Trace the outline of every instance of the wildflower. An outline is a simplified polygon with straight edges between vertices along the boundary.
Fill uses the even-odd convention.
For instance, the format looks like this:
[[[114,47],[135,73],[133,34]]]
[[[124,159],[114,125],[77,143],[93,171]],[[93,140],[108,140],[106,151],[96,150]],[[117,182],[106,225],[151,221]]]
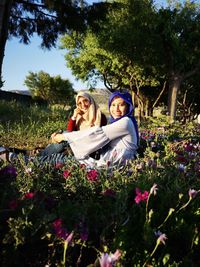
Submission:
[[[193,189],[189,189],[189,193],[188,191],[189,196],[191,199],[195,198],[198,192],[199,191],[197,191]]]
[[[35,193],[31,192],[27,192],[29,193],[25,193],[22,198],[25,199],[32,199],[35,195]]]
[[[53,223],[54,228],[56,229],[60,227],[61,227],[62,223],[62,219],[58,218],[60,219],[56,219]]]
[[[97,181],[98,174],[97,170],[89,170],[87,173],[87,179],[90,181],[94,181],[92,182]]]
[[[161,244],[165,245],[165,240],[166,242],[167,238],[166,234],[163,234],[161,233],[157,240],[158,245],[159,244],[163,243]]]
[[[66,242],[70,243],[73,237],[74,233],[73,230],[67,237],[65,240]]]
[[[67,170],[64,170],[63,175],[64,178],[66,179],[70,177],[71,176],[71,172]]]
[[[155,196],[157,193],[158,188],[157,184],[154,183],[150,190],[150,194],[153,194]]]
[[[60,169],[65,165],[62,163],[58,163],[55,165],[55,169]]]
[[[99,258],[100,266],[101,267],[110,267],[114,266],[115,262],[120,258],[121,254],[120,250],[115,250],[117,251],[113,254],[110,254],[110,255],[107,253],[102,253],[101,258]]]
[[[179,163],[178,168],[179,171],[183,171],[183,173],[186,169],[186,166],[184,164],[180,164]]]
[[[149,193],[146,191],[143,192],[145,193],[141,193],[140,189],[138,188],[136,188],[136,194],[135,201],[138,205],[141,201],[145,202],[143,201],[147,201]]]
[[[74,235],[73,230],[69,235],[66,229],[62,226],[63,222],[62,219],[58,218],[60,219],[56,219],[53,223],[53,226],[55,233],[59,238],[63,239],[69,243],[70,243],[73,237],[73,233]]]

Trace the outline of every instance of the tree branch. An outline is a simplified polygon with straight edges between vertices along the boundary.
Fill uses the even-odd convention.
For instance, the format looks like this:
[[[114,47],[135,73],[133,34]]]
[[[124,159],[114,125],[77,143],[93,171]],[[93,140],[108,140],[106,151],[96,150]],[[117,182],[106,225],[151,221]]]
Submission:
[[[152,106],[152,108],[154,108],[156,104],[157,104],[161,97],[166,87],[166,81],[165,81],[162,89],[160,93]]]

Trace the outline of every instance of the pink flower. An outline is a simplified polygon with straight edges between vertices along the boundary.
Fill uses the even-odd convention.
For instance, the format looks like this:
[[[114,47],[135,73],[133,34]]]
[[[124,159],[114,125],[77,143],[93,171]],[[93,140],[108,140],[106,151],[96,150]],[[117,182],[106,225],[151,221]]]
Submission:
[[[71,172],[67,170],[64,170],[63,175],[64,178],[66,179],[70,177],[71,176]]]
[[[92,182],[97,181],[98,174],[97,170],[91,170],[87,172],[87,179],[90,181],[94,181]]]
[[[56,229],[60,227],[61,227],[62,223],[62,219],[58,218],[60,219],[56,219],[53,223],[54,229]]]
[[[62,163],[58,163],[55,165],[55,169],[60,169],[65,165]]]
[[[60,219],[56,219],[53,223],[53,226],[55,233],[57,236],[58,237],[62,239],[63,239],[69,243],[70,242],[71,242],[73,235],[73,233],[74,235],[73,230],[69,235],[66,229],[62,226],[63,222],[62,219],[58,218]]]
[[[163,243],[161,244],[165,245],[165,240],[166,242],[167,238],[166,234],[160,234],[160,235],[157,240],[157,241],[159,244]]]
[[[198,193],[199,192],[193,189],[189,189],[189,193],[188,191],[189,196],[191,199],[195,198]]]
[[[31,192],[27,192],[29,193],[25,193],[22,198],[25,199],[32,199],[35,195],[35,193]]]
[[[65,240],[66,241],[69,243],[70,243],[73,237],[74,233],[73,230],[67,237]]]
[[[147,201],[149,194],[147,191],[143,191],[145,192],[143,193],[142,194],[139,188],[136,188],[136,194],[135,201],[138,205],[142,200],[143,202]]]
[[[113,254],[110,254],[110,255],[107,253],[102,253],[101,257],[99,259],[100,267],[113,267],[116,261],[120,258],[121,254],[120,250],[115,250],[117,251]]]

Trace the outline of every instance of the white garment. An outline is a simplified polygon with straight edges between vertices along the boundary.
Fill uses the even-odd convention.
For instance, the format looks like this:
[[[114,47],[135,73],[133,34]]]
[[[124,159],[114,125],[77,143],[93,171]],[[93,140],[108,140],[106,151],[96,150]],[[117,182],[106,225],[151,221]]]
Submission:
[[[131,119],[127,117],[125,117],[109,125],[101,127],[96,126],[85,130],[63,133],[70,146],[75,156],[80,162],[93,167],[101,167],[117,165],[121,165],[125,164],[127,160],[134,159],[136,153],[137,147],[137,137],[134,125]],[[99,161],[89,157],[91,153],[103,147],[109,143],[109,147],[101,153]]]

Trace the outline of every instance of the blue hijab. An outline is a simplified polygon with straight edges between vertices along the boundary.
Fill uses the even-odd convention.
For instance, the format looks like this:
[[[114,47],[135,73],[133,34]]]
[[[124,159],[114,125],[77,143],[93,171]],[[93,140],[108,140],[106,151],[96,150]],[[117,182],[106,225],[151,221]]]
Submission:
[[[134,108],[133,106],[132,99],[131,95],[127,92],[123,93],[116,91],[110,95],[108,103],[109,109],[110,111],[110,107],[112,102],[114,98],[115,97],[119,97],[123,99],[128,105],[128,109],[126,114],[119,118],[115,119],[110,115],[110,123],[115,123],[113,122],[117,121],[122,118],[127,116],[128,117],[131,119],[134,125],[137,137],[137,142],[139,145],[139,138],[138,125],[136,120],[134,116],[133,115]]]

